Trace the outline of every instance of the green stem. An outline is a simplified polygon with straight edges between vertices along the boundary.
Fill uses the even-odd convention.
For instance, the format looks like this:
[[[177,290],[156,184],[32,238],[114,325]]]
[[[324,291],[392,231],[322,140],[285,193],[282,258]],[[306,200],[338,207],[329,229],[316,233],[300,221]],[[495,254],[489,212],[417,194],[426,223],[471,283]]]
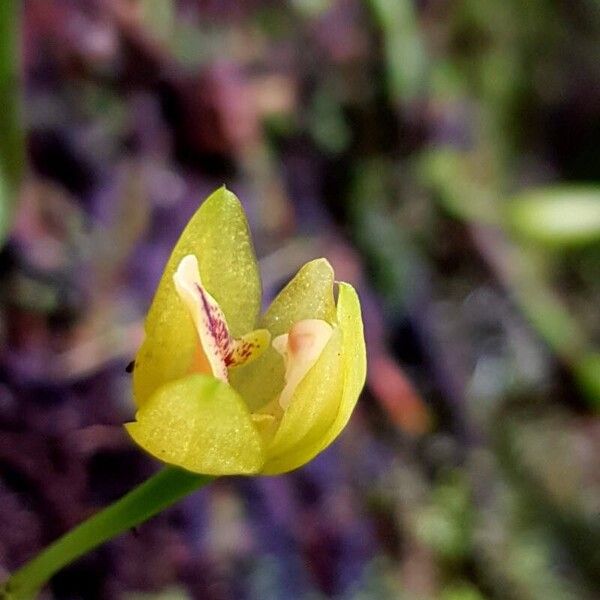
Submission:
[[[57,540],[17,571],[12,576],[0,589],[0,598],[15,600],[24,600],[34,597],[44,584],[58,571],[87,552],[119,534],[143,522],[214,479],[208,476],[194,474],[174,468],[169,467],[164,469],[111,505],[73,529]]]
[[[1,0],[0,5],[0,105],[2,109],[0,113],[0,244],[4,238],[10,226],[10,222],[25,164],[25,148],[22,113],[21,32],[21,23],[22,3],[18,0]]]

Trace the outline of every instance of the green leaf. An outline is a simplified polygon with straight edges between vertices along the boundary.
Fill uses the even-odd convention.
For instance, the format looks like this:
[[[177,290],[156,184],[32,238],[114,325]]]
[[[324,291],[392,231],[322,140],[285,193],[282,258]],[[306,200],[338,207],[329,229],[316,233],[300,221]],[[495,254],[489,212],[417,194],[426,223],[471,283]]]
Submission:
[[[13,195],[8,191],[3,171],[0,167],[0,247],[8,233],[10,226],[12,214]]]
[[[600,410],[600,353],[594,353],[593,352],[584,356],[575,366],[575,373],[579,384],[585,391],[587,396],[596,410]]]
[[[25,150],[21,114],[21,92],[20,27],[21,3],[14,1],[0,2],[0,105],[2,109],[0,113],[0,244],[2,244],[8,232],[25,162]]]
[[[508,205],[508,222],[515,232],[522,237],[538,243],[557,246],[565,246],[582,245],[600,240],[600,187],[582,187],[557,186],[548,188],[527,191],[514,198]]]
[[[437,198],[447,212],[454,217],[469,222],[493,225],[498,222],[497,208],[499,197],[493,190],[495,175],[491,169],[487,168],[481,156],[469,154],[452,149],[443,147],[424,152],[419,159],[420,175],[424,182],[435,190]]]
[[[413,0],[369,0],[368,5],[371,9],[374,19],[381,29],[383,39],[387,74],[387,83],[392,100],[410,102],[415,100],[422,93],[426,81],[427,69],[427,58]]]

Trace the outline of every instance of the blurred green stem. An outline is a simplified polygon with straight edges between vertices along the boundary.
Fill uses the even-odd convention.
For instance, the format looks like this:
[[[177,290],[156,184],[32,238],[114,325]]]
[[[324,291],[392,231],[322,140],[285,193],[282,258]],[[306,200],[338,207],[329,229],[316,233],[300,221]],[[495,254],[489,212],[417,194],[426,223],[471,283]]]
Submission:
[[[0,599],[24,600],[33,598],[51,577],[61,569],[94,548],[150,518],[214,479],[208,476],[194,474],[175,468],[167,467],[111,505],[73,529],[57,540],[17,571],[10,578],[0,589]]]
[[[1,109],[0,114],[0,244],[9,227],[13,207],[25,164],[25,147],[22,123],[21,102],[21,22],[22,3],[18,0],[5,0],[0,3],[0,105]]]
[[[437,193],[447,210],[455,217],[466,223],[479,252],[498,279],[510,293],[513,300],[537,333],[566,367],[572,371],[579,386],[589,405],[596,410],[600,409],[600,356],[595,351],[587,333],[570,313],[559,294],[555,293],[544,273],[542,256],[536,247],[519,244],[509,236],[505,215],[499,208],[502,204],[502,199],[497,189],[501,187],[493,168],[488,168],[488,174],[479,162],[479,157],[494,156],[483,145],[478,151],[468,154],[452,149],[435,150],[423,155],[421,162],[422,175],[427,184]]]

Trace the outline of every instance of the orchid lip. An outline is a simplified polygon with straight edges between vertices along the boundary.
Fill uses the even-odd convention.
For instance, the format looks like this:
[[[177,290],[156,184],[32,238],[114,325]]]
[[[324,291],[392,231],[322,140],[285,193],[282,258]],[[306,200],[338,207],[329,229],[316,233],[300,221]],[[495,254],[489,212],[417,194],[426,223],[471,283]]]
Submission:
[[[248,363],[258,357],[268,345],[271,335],[265,330],[255,330],[239,338],[232,338],[224,313],[217,302],[202,284],[197,258],[193,255],[187,255],[181,261],[173,277],[177,293],[188,309],[198,333],[200,355],[196,363],[196,370],[201,372],[206,370],[205,363],[208,363],[209,370],[217,379],[228,382],[228,369]]]
[[[294,324],[287,333],[275,338],[272,343],[275,350],[283,356],[285,365],[285,385],[278,399],[281,408],[285,410],[289,406],[295,390],[306,374],[315,363],[332,335],[333,329],[328,323],[320,319],[305,319]]]

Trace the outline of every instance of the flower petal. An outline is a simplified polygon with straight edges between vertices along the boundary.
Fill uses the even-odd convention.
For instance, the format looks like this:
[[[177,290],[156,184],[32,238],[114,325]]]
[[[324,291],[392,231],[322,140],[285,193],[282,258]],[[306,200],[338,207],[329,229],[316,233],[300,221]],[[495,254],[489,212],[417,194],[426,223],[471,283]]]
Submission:
[[[236,367],[245,365],[257,359],[269,346],[271,339],[271,335],[267,329],[257,329],[239,338],[231,340],[229,351],[226,357],[226,363],[229,369]]]
[[[187,309],[179,299],[175,298],[170,307],[165,312],[163,325],[155,327],[147,334],[135,358],[133,373],[133,381],[134,399],[138,407],[142,406],[157,389],[166,382],[178,379],[190,373],[194,365],[198,371],[202,370],[201,363],[207,359],[202,352],[198,353],[199,347],[196,330]]]
[[[260,325],[268,329],[273,337],[287,333],[294,323],[307,319],[321,319],[333,324],[335,320],[335,304],[333,294],[334,275],[330,263],[324,259],[318,259],[305,264],[274,300],[261,320]],[[254,412],[272,401],[284,388],[284,366],[282,358],[271,346],[251,365],[230,371],[229,375],[231,384],[242,396]]]
[[[298,385],[318,359],[332,334],[332,327],[324,321],[319,319],[307,319],[295,323],[288,333],[279,336],[273,340],[273,346],[279,354],[283,355],[285,368],[285,385],[278,399],[279,404],[282,409],[287,409]]]
[[[200,346],[206,360],[199,360],[200,363],[208,362],[210,369],[209,373],[223,381],[227,382],[227,368],[225,357],[228,351],[230,342],[230,335],[225,317],[218,304],[202,284],[199,272],[197,258],[193,255],[187,255],[181,261],[173,277],[176,291],[179,297],[187,307],[198,334]]]
[[[351,285],[340,281],[337,306],[337,319],[344,336],[343,368],[344,374],[344,385],[342,397],[337,416],[332,426],[322,440],[319,452],[326,448],[341,432],[347,425],[365,383],[367,365],[366,360],[366,352],[360,303],[357,293]]]
[[[229,383],[244,399],[249,407],[253,412],[260,409],[274,399],[282,391],[284,384],[284,365],[281,357],[270,344],[265,351],[255,360],[250,364],[231,369],[229,373]]]
[[[174,275],[174,282],[177,293],[188,309],[198,333],[200,350],[205,356],[198,359],[198,371],[212,373],[216,378],[228,382],[228,368],[241,365],[254,359],[269,345],[270,335],[267,330],[256,330],[236,340],[231,337],[227,321],[219,305],[203,285],[198,268],[198,261],[194,255],[187,255],[181,261]],[[209,371],[203,366],[208,363]]]
[[[167,264],[148,317],[149,322],[162,313],[164,296],[172,297],[173,287],[172,277],[184,256],[192,253],[198,260],[203,284],[223,310],[233,336],[237,337],[254,328],[260,311],[261,293],[260,275],[245,214],[237,197],[223,186],[210,195],[201,205],[189,222],[180,237]]]
[[[276,297],[261,320],[261,326],[267,328],[274,337],[288,332],[294,323],[307,319],[321,319],[330,323],[334,322],[336,313],[333,292],[334,275],[332,267],[326,259],[321,258],[305,264],[294,277]]]
[[[152,455],[166,463],[178,466],[193,472],[212,475],[248,474],[260,471],[264,458],[261,438],[242,399],[229,385],[207,375],[192,375],[166,384],[157,390],[137,412],[135,422],[126,425],[126,429],[135,442]]]
[[[198,260],[204,286],[215,299],[225,314],[232,335],[237,337],[254,329],[260,307],[260,278],[246,219],[241,205],[235,195],[222,187],[216,191],[202,204],[186,226],[175,247],[167,264],[145,322],[146,338],[136,357],[133,381],[135,400],[139,407],[161,384],[187,375],[194,361],[197,344],[197,334],[187,308],[178,298],[174,286],[173,276],[182,259],[189,254],[194,255]]]
[[[343,364],[342,353],[343,343],[342,332],[339,327],[335,327],[327,344],[314,365],[297,386],[289,405],[283,413],[279,426],[273,438],[266,448],[267,462],[263,471],[267,474],[279,473],[293,469],[313,457],[317,453],[322,438],[331,427],[338,411],[343,389]]]
[[[331,444],[347,424],[363,387],[366,375],[366,356],[363,329],[359,299],[353,287],[340,281],[337,306],[337,320],[343,337],[342,344],[342,362],[339,366],[342,373],[337,380],[342,382],[342,389],[338,391],[335,415],[324,432],[316,430],[283,455],[268,457],[262,472],[266,474],[277,474],[292,470],[306,463]],[[283,437],[285,430],[280,426],[276,436]],[[320,368],[317,362],[307,377]]]

